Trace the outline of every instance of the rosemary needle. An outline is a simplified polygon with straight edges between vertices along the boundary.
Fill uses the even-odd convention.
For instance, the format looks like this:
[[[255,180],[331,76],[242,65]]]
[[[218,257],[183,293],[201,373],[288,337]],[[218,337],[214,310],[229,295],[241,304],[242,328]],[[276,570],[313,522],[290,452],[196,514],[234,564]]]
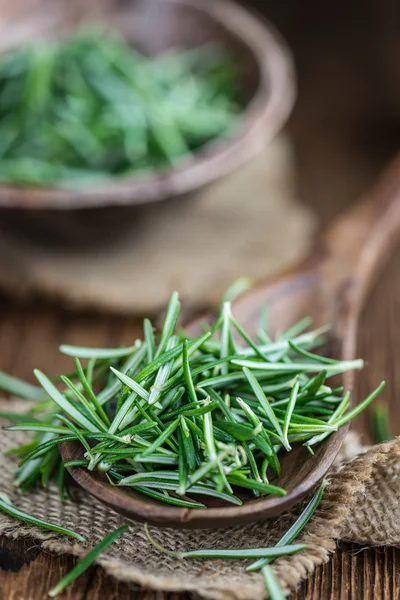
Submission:
[[[243,370],[250,384],[252,389],[262,408],[265,414],[276,431],[283,444],[288,451],[290,448],[289,444],[284,438],[283,432],[274,412],[269,402],[258,381],[252,372],[245,366],[244,366]]]
[[[79,534],[68,529],[45,521],[18,510],[12,506],[9,502],[5,501],[4,497],[0,497],[0,510],[12,517],[18,520],[22,521],[31,525],[50,530],[55,532],[63,534],[76,539],[80,541],[85,541],[85,538]]]
[[[389,412],[387,404],[382,403],[376,406],[371,416],[371,422],[373,437],[375,443],[381,443],[389,441],[393,438],[391,431],[389,417]]]
[[[363,368],[364,364],[362,360],[351,360],[333,364],[313,364],[305,362],[277,363],[268,363],[259,361],[255,361],[238,359],[233,359],[231,362],[236,365],[256,370],[290,372],[310,372],[325,371],[335,374],[341,373],[351,369],[359,369]]]
[[[291,419],[294,411],[299,389],[299,381],[297,380],[292,389],[290,395],[286,410],[283,427],[283,436],[284,444],[286,448],[290,447],[288,439],[288,432],[290,425]]]
[[[153,539],[149,531],[147,523],[145,523],[144,528],[145,534],[149,543],[162,553],[172,556],[179,559],[192,558],[217,559],[236,559],[259,558],[276,558],[283,556],[292,555],[305,549],[307,545],[301,544],[295,544],[278,547],[262,548],[236,549],[205,549],[183,552],[171,551],[164,547]]]
[[[263,566],[261,570],[262,575],[265,583],[266,588],[269,594],[270,600],[285,600],[286,596],[283,592],[275,575],[270,565],[266,564],[268,565]]]
[[[285,533],[277,543],[276,546],[286,545],[292,543],[298,536],[313,516],[322,499],[323,493],[328,483],[325,479],[322,483],[304,510],[300,515],[295,522]],[[245,570],[249,572],[255,571],[260,569],[269,562],[265,559],[261,559],[250,565]]]
[[[74,568],[48,593],[50,597],[54,597],[64,590],[69,585],[90,567],[103,552],[119,537],[128,530],[128,526],[123,526],[110,533],[82,558],[78,562]]]
[[[253,283],[251,279],[244,277],[232,281],[232,283],[225,292],[221,302],[221,309],[225,302],[232,302],[240,295],[252,288]]]
[[[63,395],[59,392],[52,382],[40,371],[37,369],[33,372],[44,389],[49,395],[59,406],[68,415],[72,418],[82,427],[90,431],[96,431],[96,426]]]
[[[88,348],[68,345],[64,344],[59,348],[62,353],[75,358],[86,359],[115,359],[128,356],[132,354],[136,348],[136,344],[130,347],[110,348]]]
[[[28,383],[17,378],[0,371],[0,389],[17,397],[37,401],[46,400],[47,396],[42,388]]]

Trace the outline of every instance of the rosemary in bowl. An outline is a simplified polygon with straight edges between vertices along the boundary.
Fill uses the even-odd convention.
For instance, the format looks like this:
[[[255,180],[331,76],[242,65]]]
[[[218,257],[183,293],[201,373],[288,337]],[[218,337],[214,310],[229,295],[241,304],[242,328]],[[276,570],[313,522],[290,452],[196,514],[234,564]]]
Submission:
[[[186,158],[210,141],[230,134],[235,127],[240,109],[237,74],[234,64],[221,48],[209,46],[187,51],[171,50],[153,58],[144,56],[133,48],[116,32],[106,32],[87,26],[58,40],[41,41],[9,51],[0,56],[0,182],[40,186],[56,185],[66,187],[104,182],[112,178],[150,175],[156,170],[167,168]]]
[[[75,465],[102,472],[112,485],[134,490],[162,502],[192,509],[206,509],[207,496],[227,503],[241,505],[240,490],[246,490],[255,496],[270,494],[285,495],[286,491],[272,482],[280,473],[281,456],[298,444],[304,444],[312,454],[314,447],[363,410],[381,392],[384,382],[355,408],[349,408],[349,392],[329,386],[329,379],[336,374],[363,367],[362,360],[342,361],[326,358],[313,351],[325,342],[326,327],[309,331],[310,320],[305,318],[275,339],[271,339],[265,326],[259,329],[256,340],[252,339],[235,319],[229,302],[225,302],[214,326],[205,328],[200,336],[188,336],[177,328],[180,306],[178,295],[174,292],[169,303],[161,333],[156,336],[150,321],[145,318],[143,339],[135,341],[132,346],[109,349],[61,346],[60,351],[74,358],[74,371],[52,379],[39,370],[34,372],[42,388],[22,383],[3,374],[0,378],[0,386],[17,395],[33,398],[36,402],[28,415],[0,414],[15,423],[9,430],[34,432],[33,440],[14,450],[20,460],[14,483],[25,491],[38,482],[45,486],[53,476],[58,483],[61,495],[65,493],[65,467]],[[76,441],[83,447],[80,460],[63,464],[60,457],[59,443]]]

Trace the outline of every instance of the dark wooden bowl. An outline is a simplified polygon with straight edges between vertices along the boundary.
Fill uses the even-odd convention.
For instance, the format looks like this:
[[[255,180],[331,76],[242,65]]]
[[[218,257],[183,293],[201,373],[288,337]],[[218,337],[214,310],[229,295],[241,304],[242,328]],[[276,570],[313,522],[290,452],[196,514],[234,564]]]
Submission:
[[[11,185],[0,185],[0,198],[1,220],[7,217],[15,224],[22,213],[65,211],[122,205],[127,206],[159,201],[192,191],[226,174],[256,154],[281,128],[291,109],[294,97],[294,80],[291,56],[278,34],[268,24],[264,24],[238,5],[222,0],[197,2],[197,0],[127,0],[116,2],[89,2],[72,0],[68,2],[47,3],[44,11],[26,17],[25,23],[10,24],[0,41],[0,51],[43,37],[53,37],[72,29],[85,20],[105,21],[108,26],[120,30],[125,38],[146,54],[155,55],[172,47],[191,48],[210,42],[216,42],[225,48],[238,65],[242,86],[247,96],[238,131],[228,139],[207,144],[189,161],[184,159],[175,167],[161,171],[145,180],[132,178],[116,179],[109,183],[76,189],[48,188],[29,188]]]

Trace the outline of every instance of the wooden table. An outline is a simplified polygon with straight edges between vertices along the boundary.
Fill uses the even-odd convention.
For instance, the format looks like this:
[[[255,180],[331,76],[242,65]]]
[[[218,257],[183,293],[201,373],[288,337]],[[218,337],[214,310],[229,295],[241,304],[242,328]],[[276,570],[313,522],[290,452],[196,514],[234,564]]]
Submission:
[[[74,315],[51,305],[38,303],[27,306],[17,306],[10,300],[2,299],[0,315],[0,368],[23,377],[30,378],[33,367],[45,368],[49,373],[64,368],[66,359],[54,351],[62,340],[74,343],[103,344],[126,343],[138,333],[138,322],[117,318],[80,314]],[[362,377],[358,378],[356,393],[359,398],[364,395],[383,378],[387,379],[385,399],[391,403],[393,431],[400,432],[400,411],[396,406],[396,398],[400,393],[400,375],[396,365],[400,350],[400,321],[398,314],[400,295],[400,250],[383,275],[371,298],[363,317],[360,331],[359,352],[368,362],[368,367]],[[400,550],[379,548],[360,551],[356,545],[343,544],[330,563],[318,569],[313,577],[303,584],[293,599],[379,599],[400,598]],[[73,558],[58,557],[46,551],[41,551],[32,540],[13,542],[0,537],[0,600],[39,600],[47,598],[47,591],[73,566]],[[92,568],[77,581],[63,597],[73,600],[106,600],[186,598],[191,596],[166,595],[140,591],[107,577],[100,568]],[[363,440],[368,441],[368,414],[364,414],[356,424],[363,432]]]
[[[378,172],[393,152],[393,137],[384,134],[393,130],[390,120],[376,128],[377,107],[382,107],[379,91],[373,97],[366,93],[371,79],[362,73],[369,55],[365,50],[371,33],[358,31],[358,37],[342,35],[340,43],[332,48],[325,33],[311,39],[312,27],[299,39],[288,25],[286,33],[295,49],[300,73],[299,98],[289,129],[293,139],[299,168],[299,188],[303,201],[314,208],[322,224],[326,223],[360,193],[369,187]],[[54,351],[60,342],[94,344],[128,343],[138,333],[138,323],[133,320],[112,317],[70,313],[54,305],[37,302],[19,305],[9,298],[0,298],[0,368],[29,379],[34,367],[44,368],[49,372],[63,369],[66,361]],[[359,355],[367,360],[369,366],[357,382],[355,393],[360,399],[384,377],[388,383],[384,396],[391,405],[393,434],[400,433],[400,410],[396,405],[396,398],[400,397],[400,372],[397,367],[397,358],[400,354],[400,247],[375,289],[362,318],[359,342]],[[375,600],[400,598],[400,550],[391,548],[361,549],[357,545],[342,544],[330,563],[321,567],[292,596],[292,600],[308,599]],[[30,540],[14,542],[0,538],[0,600],[39,600],[47,598],[47,592],[73,565],[73,559],[42,551]],[[100,568],[92,567],[61,597],[73,600],[178,599],[191,598],[187,595],[154,593],[136,589],[108,578]],[[362,433],[364,442],[369,440],[368,413],[359,418],[356,425]],[[276,7],[278,3],[269,2],[269,8]]]

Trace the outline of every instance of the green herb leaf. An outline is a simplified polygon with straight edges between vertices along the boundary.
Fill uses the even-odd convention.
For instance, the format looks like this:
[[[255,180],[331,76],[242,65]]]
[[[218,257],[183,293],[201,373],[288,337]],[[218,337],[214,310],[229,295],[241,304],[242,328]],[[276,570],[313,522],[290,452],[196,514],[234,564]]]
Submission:
[[[76,565],[53,589],[49,591],[49,596],[54,597],[60,593],[91,566],[101,554],[103,554],[108,547],[125,532],[128,531],[128,526],[123,526],[110,533],[81,559],[80,559]]]
[[[80,541],[85,541],[85,539],[79,534],[68,529],[44,521],[21,511],[13,507],[9,502],[4,500],[4,498],[0,498],[0,510],[12,517],[18,520],[22,521],[31,525],[50,530],[59,533],[63,534],[76,539]]]

